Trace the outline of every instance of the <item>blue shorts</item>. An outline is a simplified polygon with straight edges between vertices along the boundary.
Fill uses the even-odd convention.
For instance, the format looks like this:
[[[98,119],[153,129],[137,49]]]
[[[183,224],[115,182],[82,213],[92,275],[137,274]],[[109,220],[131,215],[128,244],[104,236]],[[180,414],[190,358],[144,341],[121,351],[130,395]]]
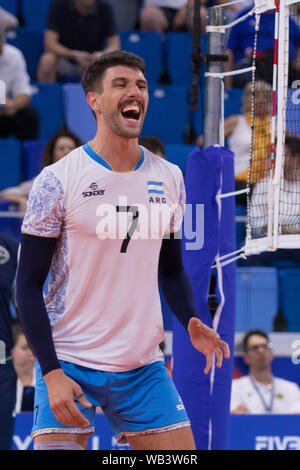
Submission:
[[[91,424],[87,427],[74,427],[61,424],[55,417],[49,405],[47,387],[38,364],[36,366],[36,379],[34,413],[34,420],[32,432],[33,437],[39,434],[50,433],[90,433],[94,431],[95,415],[96,407],[101,407],[119,443],[126,443],[126,435],[131,435],[160,432],[184,427],[190,424],[181,399],[163,361],[158,361],[130,371],[122,372],[107,372],[91,369],[66,362],[60,361],[62,368],[66,375],[78,383],[89,402],[93,404],[93,408],[85,408],[77,402],[75,403]]]

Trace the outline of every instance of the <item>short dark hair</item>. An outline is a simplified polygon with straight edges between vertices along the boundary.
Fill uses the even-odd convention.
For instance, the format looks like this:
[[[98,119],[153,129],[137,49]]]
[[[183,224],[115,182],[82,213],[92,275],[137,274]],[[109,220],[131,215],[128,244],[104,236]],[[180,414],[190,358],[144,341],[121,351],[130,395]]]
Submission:
[[[133,53],[125,51],[118,51],[120,50],[106,53],[92,62],[83,75],[81,80],[81,84],[83,88],[86,96],[88,92],[93,91],[102,91],[102,81],[104,74],[108,68],[116,66],[121,65],[136,69],[141,70],[144,75],[146,70],[145,63],[143,59],[139,56]]]
[[[156,154],[157,152],[165,156],[165,147],[163,142],[159,137],[151,135],[147,136],[144,136],[139,139],[139,144],[143,146],[153,153]]]
[[[254,329],[247,332],[243,339],[243,348],[244,352],[247,352],[248,348],[248,341],[251,336],[256,335],[261,336],[267,340],[268,342],[269,340],[269,338],[266,332],[262,330],[258,329]]]

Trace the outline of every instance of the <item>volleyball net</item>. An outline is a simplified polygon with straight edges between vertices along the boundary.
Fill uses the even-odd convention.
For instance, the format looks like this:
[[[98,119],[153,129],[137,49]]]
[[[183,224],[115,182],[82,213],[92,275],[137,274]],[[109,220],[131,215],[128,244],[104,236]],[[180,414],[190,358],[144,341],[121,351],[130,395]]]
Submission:
[[[269,1],[263,2],[256,2],[252,12],[255,17],[256,30],[254,43],[251,94],[251,139],[249,161],[247,207],[247,232],[244,250],[247,255],[267,251],[274,251],[279,248],[300,248],[300,85],[300,35],[299,31],[300,3],[292,0],[279,0],[274,3]],[[265,18],[272,19],[274,31],[273,45],[262,52],[260,45],[264,38],[266,26]]]

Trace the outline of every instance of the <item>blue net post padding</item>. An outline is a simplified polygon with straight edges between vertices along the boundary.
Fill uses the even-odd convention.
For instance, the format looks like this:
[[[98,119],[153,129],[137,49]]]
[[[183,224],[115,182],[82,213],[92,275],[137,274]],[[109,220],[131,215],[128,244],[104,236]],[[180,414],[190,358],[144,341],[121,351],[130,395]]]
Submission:
[[[214,322],[208,306],[208,296],[213,264],[217,255],[221,256],[235,251],[235,197],[223,198],[219,205],[216,196],[219,191],[223,194],[234,191],[234,164],[233,153],[223,147],[210,147],[202,151],[196,147],[190,154],[187,161],[186,176],[187,207],[193,207],[193,215],[197,204],[204,204],[204,235],[202,248],[195,250],[187,249],[188,243],[192,243],[187,237],[186,225],[191,223],[185,218],[183,233],[183,257],[185,268],[192,284],[198,315],[202,321],[212,327],[215,326],[222,339],[228,342],[231,350],[231,360],[224,359],[222,369],[215,368],[210,374],[204,376],[205,357],[192,347],[188,334],[174,316],[173,323],[173,378],[190,418],[197,449],[227,449],[229,440],[229,418],[231,385],[233,368],[236,268],[235,261],[213,272],[217,274],[217,293],[219,302],[224,299],[223,307],[214,316]]]

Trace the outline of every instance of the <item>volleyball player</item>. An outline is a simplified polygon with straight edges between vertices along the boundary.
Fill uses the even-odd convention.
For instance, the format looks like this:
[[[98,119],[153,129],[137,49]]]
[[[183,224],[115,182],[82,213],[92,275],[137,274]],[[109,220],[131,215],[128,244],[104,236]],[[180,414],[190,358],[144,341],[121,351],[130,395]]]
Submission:
[[[90,66],[82,80],[88,103],[97,119],[97,133],[92,141],[74,150],[62,160],[44,169],[36,179],[30,195],[22,227],[22,239],[17,281],[17,299],[24,330],[38,359],[33,435],[35,449],[85,449],[94,427],[95,406],[101,406],[119,442],[127,442],[135,449],[195,449],[194,442],[188,417],[164,363],[160,345],[164,334],[157,278],[174,312],[189,332],[192,344],[207,357],[205,373],[209,371],[215,354],[220,368],[224,355],[229,358],[229,347],[216,333],[197,318],[190,285],[182,265],[180,238],[164,237],[164,233],[178,231],[181,225],[184,202],[184,184],[180,169],[137,144],[148,105],[148,93],[143,59],[132,54],[120,51],[104,55]],[[165,210],[170,216],[148,221],[154,206]],[[42,289],[50,267],[49,292],[44,302]]]

